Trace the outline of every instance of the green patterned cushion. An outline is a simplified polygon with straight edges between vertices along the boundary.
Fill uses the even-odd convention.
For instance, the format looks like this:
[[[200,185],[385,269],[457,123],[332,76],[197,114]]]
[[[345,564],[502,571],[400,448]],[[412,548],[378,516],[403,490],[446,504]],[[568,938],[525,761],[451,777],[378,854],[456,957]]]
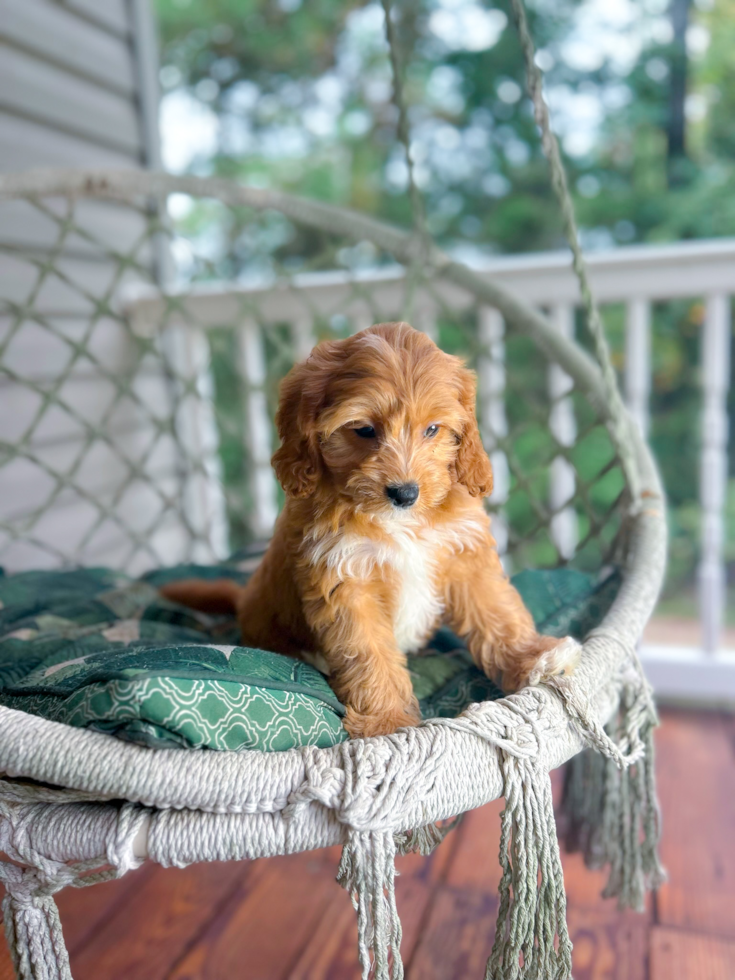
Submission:
[[[180,607],[161,598],[156,587],[175,578],[230,576],[244,582],[260,555],[257,551],[219,567],[186,566],[156,571],[137,581],[106,569],[24,573],[0,577],[0,704],[75,726],[91,728],[151,747],[282,750],[305,745],[330,746],[348,737],[341,723],[344,711],[323,675],[309,665],[278,654],[238,646],[238,628],[231,618],[210,616]],[[616,572],[597,580],[569,569],[552,572],[525,572],[514,579],[543,632],[582,635],[600,619],[614,598],[620,581]],[[410,658],[409,668],[424,717],[457,715],[470,701],[494,699],[502,694],[473,664],[463,644],[446,629],[439,630],[425,653]]]

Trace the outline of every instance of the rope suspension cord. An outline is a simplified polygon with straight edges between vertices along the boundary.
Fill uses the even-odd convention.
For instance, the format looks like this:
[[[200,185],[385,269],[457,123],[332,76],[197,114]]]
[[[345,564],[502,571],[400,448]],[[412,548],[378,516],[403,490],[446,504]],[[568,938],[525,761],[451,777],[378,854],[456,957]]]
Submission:
[[[535,60],[535,47],[529,28],[523,0],[510,0],[525,63],[527,84],[534,110],[535,120],[540,130],[542,147],[550,167],[552,187],[561,211],[565,233],[573,258],[573,267],[579,283],[587,328],[593,341],[597,360],[601,369],[603,382],[610,409],[609,431],[619,456],[630,490],[633,506],[637,507],[640,495],[640,479],[631,446],[630,419],[621,398],[599,308],[591,289],[587,268],[579,241],[579,235],[566,175],[557,140],[551,128],[549,110],[543,94],[543,76]]]
[[[381,0],[385,18],[385,29],[393,80],[392,100],[398,112],[397,133],[398,139],[404,149],[406,161],[409,195],[416,245],[415,254],[409,266],[404,311],[404,318],[410,322],[413,318],[416,293],[425,267],[430,260],[433,243],[426,224],[426,213],[422,196],[415,180],[414,164],[410,143],[410,133],[403,81],[403,69],[398,49],[398,39],[392,17],[392,0]]]
[[[630,419],[621,398],[599,308],[592,292],[586,266],[579,241],[579,235],[565,171],[556,138],[552,131],[548,109],[543,93],[542,73],[535,62],[535,49],[522,0],[510,0],[524,58],[528,88],[534,109],[535,120],[540,130],[542,147],[550,167],[552,187],[561,211],[565,234],[572,252],[574,270],[579,283],[587,327],[593,341],[596,358],[601,368],[603,384],[609,407],[608,429],[625,474],[631,497],[632,509],[637,511],[640,497],[640,479],[631,444]],[[405,317],[411,320],[416,290],[424,266],[430,257],[432,241],[428,232],[423,198],[416,183],[401,62],[395,25],[391,16],[392,0],[381,0],[385,16],[385,28],[393,77],[393,101],[398,113],[397,136],[404,149],[407,167],[409,195],[418,247],[416,256],[410,264],[405,307]]]

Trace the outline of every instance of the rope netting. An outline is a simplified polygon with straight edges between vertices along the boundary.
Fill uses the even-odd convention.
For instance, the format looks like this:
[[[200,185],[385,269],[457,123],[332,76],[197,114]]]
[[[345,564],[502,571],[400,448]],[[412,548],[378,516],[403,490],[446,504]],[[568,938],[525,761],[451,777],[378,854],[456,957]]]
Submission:
[[[478,414],[485,443],[495,465],[496,488],[490,503],[501,548],[520,565],[550,566],[574,558],[582,567],[599,568],[614,545],[625,484],[602,412],[559,366],[551,363],[533,339],[513,329],[486,301],[431,267],[413,268],[374,239],[327,232],[275,208],[255,209],[204,196],[173,194],[152,208],[149,195],[125,193],[115,202],[70,190],[65,196],[28,192],[1,200],[0,383],[5,410],[0,445],[0,562],[10,569],[74,563],[106,563],[133,571],[172,560],[214,560],[269,532],[282,500],[268,461],[276,446],[272,423],[280,378],[321,339],[346,336],[377,321],[401,319],[410,304],[414,326],[427,331],[445,350],[464,356],[479,374]]]
[[[175,180],[158,179],[155,192],[110,194],[110,183],[57,187],[53,197],[32,180],[0,205],[0,379],[8,418],[0,445],[0,560],[10,568],[103,561],[134,572],[165,561],[218,559],[271,530],[282,498],[269,467],[279,380],[319,339],[344,336],[380,320],[407,319],[478,370],[478,419],[495,468],[495,531],[508,564],[547,566],[574,559],[584,568],[599,568],[613,553],[626,489],[636,495],[636,472],[627,457],[627,419],[621,406],[598,311],[590,293],[559,152],[550,125],[523,7],[514,3],[531,95],[572,251],[592,348],[601,367],[599,391],[580,392],[569,375],[548,360],[549,348],[508,327],[463,271],[437,251],[427,231],[424,204],[414,179],[402,63],[391,0],[383,2],[400,142],[405,152],[413,227],[398,249],[391,248],[391,231],[362,218],[356,235],[348,213],[301,217],[297,201],[288,209],[241,206],[224,195],[176,194]],[[574,310],[555,309],[556,330],[573,338]]]

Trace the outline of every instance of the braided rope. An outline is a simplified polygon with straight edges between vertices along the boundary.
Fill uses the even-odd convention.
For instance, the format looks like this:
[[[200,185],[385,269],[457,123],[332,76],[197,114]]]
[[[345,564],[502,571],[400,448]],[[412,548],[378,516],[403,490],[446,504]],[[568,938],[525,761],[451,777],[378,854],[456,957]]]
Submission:
[[[572,252],[574,270],[578,280],[586,317],[586,324],[593,341],[596,357],[600,367],[606,396],[610,410],[610,433],[626,474],[633,503],[637,505],[640,492],[640,482],[631,447],[630,421],[620,394],[600,312],[590,285],[587,268],[579,241],[579,234],[565,170],[556,137],[552,131],[549,112],[543,91],[543,77],[535,59],[535,47],[529,28],[523,0],[510,0],[525,62],[528,89],[533,104],[535,120],[540,130],[542,146],[550,168],[552,185],[562,216],[566,237]]]
[[[397,136],[404,150],[407,168],[409,194],[416,245],[409,265],[404,304],[404,319],[410,323],[413,319],[416,295],[419,286],[426,275],[426,268],[430,260],[433,242],[427,229],[425,208],[423,198],[415,180],[414,164],[410,141],[410,132],[398,38],[392,15],[392,0],[381,0],[384,13],[386,38],[388,45],[393,81],[392,97],[398,113]]]

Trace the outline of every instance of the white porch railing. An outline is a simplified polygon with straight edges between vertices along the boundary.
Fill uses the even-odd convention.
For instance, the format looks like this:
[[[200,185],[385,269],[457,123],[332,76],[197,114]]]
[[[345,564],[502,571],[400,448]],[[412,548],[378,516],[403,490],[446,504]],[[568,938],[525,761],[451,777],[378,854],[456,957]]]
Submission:
[[[728,431],[727,398],[730,381],[730,307],[735,288],[735,240],[727,239],[656,247],[631,247],[589,256],[591,282],[600,304],[625,303],[627,311],[624,374],[624,390],[630,410],[644,432],[648,431],[651,382],[651,304],[679,298],[704,300],[705,311],[700,350],[703,399],[700,480],[702,527],[699,579],[701,644],[695,647],[643,646],[648,672],[660,696],[690,700],[735,701],[735,651],[722,650],[721,640],[725,601],[724,518],[728,470]],[[250,457],[252,462],[253,528],[260,534],[268,532],[276,514],[275,488],[269,462],[272,433],[262,386],[264,375],[263,323],[290,323],[294,348],[304,356],[313,342],[312,319],[340,315],[348,317],[354,330],[367,326],[379,312],[386,319],[394,319],[403,299],[403,271],[396,268],[356,277],[340,272],[305,275],[290,282],[287,288],[188,287],[178,304],[186,323],[205,329],[239,323],[240,370],[249,383]],[[482,273],[497,280],[526,300],[548,310],[560,330],[571,336],[574,331],[574,310],[579,302],[578,284],[566,252],[492,259],[479,267]],[[495,504],[503,504],[510,487],[504,454],[491,444],[492,433],[505,434],[503,345],[504,323],[496,310],[479,311],[478,334],[487,354],[478,361],[480,419],[495,466]],[[561,456],[551,466],[552,535],[561,555],[572,556],[576,542],[576,515],[563,504],[574,495],[574,471]],[[564,397],[570,381],[558,367],[549,367],[548,387],[555,404],[549,423],[560,445],[573,444],[576,427],[571,400]],[[471,301],[457,286],[435,282],[433,297],[422,294],[418,299],[414,324],[429,333],[434,332],[437,298],[455,311]],[[144,291],[126,304],[137,330],[148,333],[158,330],[166,303],[153,291]],[[506,536],[502,518],[494,524],[501,550]],[[242,314],[249,304],[259,312],[259,325]]]

